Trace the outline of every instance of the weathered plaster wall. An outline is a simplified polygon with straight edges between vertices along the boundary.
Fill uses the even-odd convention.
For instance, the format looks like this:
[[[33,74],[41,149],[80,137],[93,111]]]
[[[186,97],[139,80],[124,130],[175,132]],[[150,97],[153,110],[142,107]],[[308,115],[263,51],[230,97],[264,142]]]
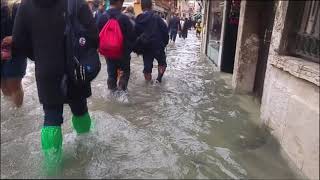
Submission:
[[[288,1],[279,1],[278,8],[276,14],[267,67],[265,79],[264,89],[261,107],[261,118],[264,123],[271,128],[271,132],[279,141],[283,150],[298,169],[310,179],[319,179],[319,90],[319,77],[320,73],[319,64],[309,62],[298,58],[282,55],[283,47],[285,40],[285,19],[288,7]]]
[[[319,178],[319,99],[319,87],[316,85],[296,77],[276,67],[271,66],[268,72],[270,76],[268,80],[269,86],[265,91],[264,95],[265,97],[263,101],[264,105],[261,109],[261,118],[267,126],[271,128],[271,132],[279,141],[283,149],[294,163],[304,174],[310,178]]]
[[[234,70],[233,77],[232,85],[235,90],[239,92],[252,92],[253,90],[256,70],[257,60],[258,62],[259,40],[258,34],[259,32],[259,24],[258,14],[260,6],[259,5],[259,1],[241,1],[241,5],[239,23],[237,43],[235,58]]]

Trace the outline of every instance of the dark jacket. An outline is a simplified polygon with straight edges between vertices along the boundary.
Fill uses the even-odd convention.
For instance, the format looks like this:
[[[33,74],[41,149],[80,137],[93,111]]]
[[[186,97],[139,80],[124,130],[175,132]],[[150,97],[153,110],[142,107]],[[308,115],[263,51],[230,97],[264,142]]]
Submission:
[[[9,36],[12,34],[12,23],[13,25],[9,10],[8,6],[5,4],[1,4],[1,42],[4,37]]]
[[[181,30],[180,19],[177,17],[175,16],[171,19],[170,19],[168,27],[171,33],[171,31],[173,31],[178,32],[176,31]]]
[[[35,61],[35,73],[39,98],[40,102],[44,104],[61,104],[66,102],[60,87],[63,76],[65,72],[65,59],[64,36],[65,24],[66,4],[66,0],[22,0],[20,7],[18,10],[15,21],[13,31],[13,51],[19,54],[25,54],[30,58]],[[96,49],[98,44],[98,32],[94,20],[87,4],[85,1],[79,1],[79,11],[78,16],[79,20],[88,31],[88,40]],[[85,97],[91,96],[91,90],[90,85],[83,89],[78,89],[69,93],[76,95],[82,91],[88,92]]]
[[[100,10],[96,10],[95,13],[94,18],[97,25],[98,27],[99,20],[103,14],[107,13],[106,12],[105,9],[102,13]]]
[[[112,9],[107,10],[107,12],[101,16],[99,20],[98,25],[99,32],[101,31],[110,18],[117,18],[118,21],[123,35],[124,37],[124,57],[130,57],[130,55],[134,46],[134,45],[136,38],[134,28],[128,16],[124,15],[120,10],[112,8]]]
[[[136,32],[137,36],[140,36],[143,32],[148,31],[152,31],[152,27],[150,27],[149,23],[152,23],[154,20],[157,24],[157,26],[155,35],[154,39],[155,39],[150,48],[154,50],[164,49],[168,43],[169,41],[168,28],[167,26],[160,16],[158,15],[153,16],[155,12],[151,11],[146,11],[137,16],[136,21]]]

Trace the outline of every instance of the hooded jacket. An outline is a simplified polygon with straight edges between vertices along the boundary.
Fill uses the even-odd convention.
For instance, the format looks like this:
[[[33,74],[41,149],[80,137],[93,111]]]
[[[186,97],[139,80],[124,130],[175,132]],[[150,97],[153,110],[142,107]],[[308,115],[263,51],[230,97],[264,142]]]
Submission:
[[[64,38],[66,7],[67,3],[66,0],[22,0],[22,1],[17,13],[13,29],[13,50],[16,54],[25,55],[27,56],[35,62],[35,73],[39,98],[40,102],[44,104],[61,104],[65,102],[65,98],[61,89],[62,78],[65,72],[65,57]],[[88,31],[89,40],[96,49],[98,44],[98,32],[91,12],[86,2],[84,1],[79,1],[79,12],[78,17],[80,22]],[[91,89],[89,84],[83,91],[86,91],[85,97],[89,97],[91,94]],[[69,93],[75,94],[79,93],[79,95],[83,93],[79,89]]]
[[[154,33],[155,35],[155,39],[153,43],[151,48],[154,50],[164,49],[168,43],[169,42],[168,27],[159,15],[154,15],[156,14],[152,11],[146,11],[137,16],[136,21],[136,32],[137,36],[140,36],[143,32],[147,31],[148,32],[152,31],[152,27],[148,24],[153,23],[153,21],[155,21],[157,25],[156,32]]]

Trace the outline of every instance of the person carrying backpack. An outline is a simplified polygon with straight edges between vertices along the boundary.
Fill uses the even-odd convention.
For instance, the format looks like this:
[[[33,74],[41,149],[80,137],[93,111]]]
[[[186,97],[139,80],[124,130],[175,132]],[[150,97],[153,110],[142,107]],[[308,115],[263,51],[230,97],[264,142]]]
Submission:
[[[71,64],[69,61],[68,50],[66,43],[69,34],[66,35],[69,16],[69,12],[68,7],[72,1],[73,8],[77,14],[73,16],[82,26],[85,30],[86,38],[82,37],[74,42],[83,47],[90,47],[97,56],[98,38],[98,32],[93,18],[88,5],[84,0],[26,0],[22,1],[17,13],[13,29],[13,37],[12,52],[15,54],[28,57],[35,62],[35,73],[39,100],[43,107],[44,115],[44,124],[41,130],[41,147],[44,154],[46,168],[50,171],[56,169],[61,162],[63,138],[61,126],[63,122],[63,105],[68,102],[72,112],[72,125],[76,132],[80,134],[89,132],[91,124],[91,119],[88,112],[87,99],[91,94],[91,88],[90,83],[85,83],[80,85],[74,83],[70,73],[66,78],[66,73],[73,72],[71,73],[78,77],[80,69],[69,69]],[[87,70],[81,69],[81,77],[85,79],[88,75]],[[79,63],[82,63],[82,57],[78,57]],[[83,48],[80,53],[84,53],[87,51]]]
[[[158,62],[158,76],[155,82],[161,82],[165,71],[167,66],[166,59],[165,48],[169,42],[168,28],[165,23],[160,16],[155,13],[152,9],[152,0],[141,0],[141,5],[143,13],[139,15],[136,19],[136,33],[138,37],[135,49],[135,53],[143,55],[144,69],[143,71],[146,82],[150,82],[152,79],[152,74],[153,62],[155,58]]]
[[[100,32],[99,37],[100,35],[99,51],[106,59],[108,75],[108,81],[107,79],[108,88],[112,91],[119,89],[125,91],[127,88],[130,75],[130,66],[131,54],[134,44],[136,38],[133,26],[128,16],[122,13],[121,12],[124,0],[110,0],[110,9],[108,9],[106,13],[101,16],[99,20],[98,27]]]

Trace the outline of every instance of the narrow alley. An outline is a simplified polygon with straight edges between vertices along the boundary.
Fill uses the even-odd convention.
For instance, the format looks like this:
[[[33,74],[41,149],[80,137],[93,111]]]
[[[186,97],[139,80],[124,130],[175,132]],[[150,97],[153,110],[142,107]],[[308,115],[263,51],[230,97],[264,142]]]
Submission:
[[[127,94],[110,94],[107,88],[107,75],[106,66],[103,59],[103,67],[98,77],[92,83],[93,96],[89,100],[89,110],[93,118],[94,124],[90,134],[77,136],[71,126],[71,115],[69,107],[65,106],[63,130],[63,149],[64,153],[62,170],[58,177],[67,178],[206,178],[230,178],[237,179],[244,178],[293,179],[297,178],[290,169],[288,164],[281,156],[278,144],[259,125],[259,110],[253,98],[247,95],[241,95],[233,94],[231,83],[232,75],[218,72],[211,61],[200,55],[200,41],[196,36],[193,30],[186,40],[178,39],[175,45],[169,44],[167,48],[167,56],[168,68],[162,84],[146,84],[142,73],[143,65],[142,58],[132,54],[131,75]],[[22,79],[25,90],[24,105],[19,109],[12,108],[10,102],[1,97],[1,178],[43,178],[41,171],[40,131],[43,121],[42,109],[38,102],[34,73],[34,64],[29,60],[26,78]]]

